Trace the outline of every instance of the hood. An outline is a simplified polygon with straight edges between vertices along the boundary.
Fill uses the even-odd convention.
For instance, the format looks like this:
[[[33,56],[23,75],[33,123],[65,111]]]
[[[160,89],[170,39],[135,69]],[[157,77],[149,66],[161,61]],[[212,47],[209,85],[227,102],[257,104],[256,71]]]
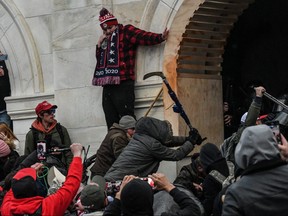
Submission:
[[[16,199],[13,195],[12,190],[11,190],[7,192],[8,196],[7,194],[6,200],[4,197],[3,204],[1,210],[1,214],[4,215],[11,215],[11,214],[15,215],[32,214],[38,209],[42,202],[44,198],[39,196],[28,198]]]
[[[172,126],[169,122],[165,120],[161,120],[150,117],[141,117],[137,122],[135,128],[135,134],[145,134],[151,137],[152,137],[162,143],[168,143],[172,141],[173,135]]]
[[[280,159],[280,154],[276,140],[272,131],[267,125],[259,125],[255,126],[247,127],[243,132],[240,139],[235,151],[235,160],[237,164],[240,168],[245,169],[250,166],[258,163],[258,162],[276,159]]]
[[[153,203],[154,199],[152,187],[145,181],[138,179],[134,179],[129,182],[123,188],[120,197],[121,195],[121,206],[123,214],[123,215],[128,216],[153,216]]]
[[[48,133],[53,130],[57,123],[57,120],[54,120],[54,121],[51,125],[48,130],[45,129],[41,122],[36,119],[32,124],[32,127],[39,131],[43,132],[44,133]]]
[[[200,160],[203,167],[206,172],[207,172],[207,168],[215,162],[220,160],[223,159],[223,158],[220,151],[216,145],[211,143],[205,143],[207,144],[203,145],[200,151]]]

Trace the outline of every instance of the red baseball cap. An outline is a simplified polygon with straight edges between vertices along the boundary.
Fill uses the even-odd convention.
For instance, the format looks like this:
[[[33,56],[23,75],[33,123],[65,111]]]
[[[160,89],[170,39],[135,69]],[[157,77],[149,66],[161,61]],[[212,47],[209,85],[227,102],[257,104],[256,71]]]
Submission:
[[[36,106],[35,111],[38,116],[42,111],[46,111],[52,109],[56,109],[57,107],[57,105],[53,105],[46,101],[44,101],[40,103]]]

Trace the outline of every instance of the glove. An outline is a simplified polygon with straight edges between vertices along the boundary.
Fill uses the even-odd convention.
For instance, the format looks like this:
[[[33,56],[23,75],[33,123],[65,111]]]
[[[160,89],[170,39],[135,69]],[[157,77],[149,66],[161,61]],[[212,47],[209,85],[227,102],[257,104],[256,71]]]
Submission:
[[[189,141],[194,145],[201,145],[201,143],[207,138],[202,139],[202,138],[197,129],[195,128],[193,128],[193,129],[189,131],[189,136],[185,139]]]

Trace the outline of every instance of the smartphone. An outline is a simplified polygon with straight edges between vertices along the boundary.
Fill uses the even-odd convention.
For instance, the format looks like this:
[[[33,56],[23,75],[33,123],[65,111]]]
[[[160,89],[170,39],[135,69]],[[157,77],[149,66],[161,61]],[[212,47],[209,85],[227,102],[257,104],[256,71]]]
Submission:
[[[273,133],[276,138],[276,140],[278,144],[282,144],[281,137],[281,135],[279,123],[278,121],[273,121],[265,123],[270,127]]]
[[[38,141],[37,144],[37,158],[41,161],[46,160],[46,141]]]
[[[7,54],[3,54],[1,55],[0,56],[0,61],[3,61],[8,59],[8,55]]]

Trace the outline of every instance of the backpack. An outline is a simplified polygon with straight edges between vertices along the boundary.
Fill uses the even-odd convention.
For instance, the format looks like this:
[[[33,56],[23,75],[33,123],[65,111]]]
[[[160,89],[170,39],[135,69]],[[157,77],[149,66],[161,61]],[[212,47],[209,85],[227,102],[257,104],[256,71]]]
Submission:
[[[235,177],[234,172],[235,167],[233,163],[230,161],[226,161],[228,167],[229,173],[230,174],[226,177],[219,172],[220,171],[215,170],[211,170],[209,173],[212,177],[222,185],[222,188],[224,188],[228,186],[235,181]]]

